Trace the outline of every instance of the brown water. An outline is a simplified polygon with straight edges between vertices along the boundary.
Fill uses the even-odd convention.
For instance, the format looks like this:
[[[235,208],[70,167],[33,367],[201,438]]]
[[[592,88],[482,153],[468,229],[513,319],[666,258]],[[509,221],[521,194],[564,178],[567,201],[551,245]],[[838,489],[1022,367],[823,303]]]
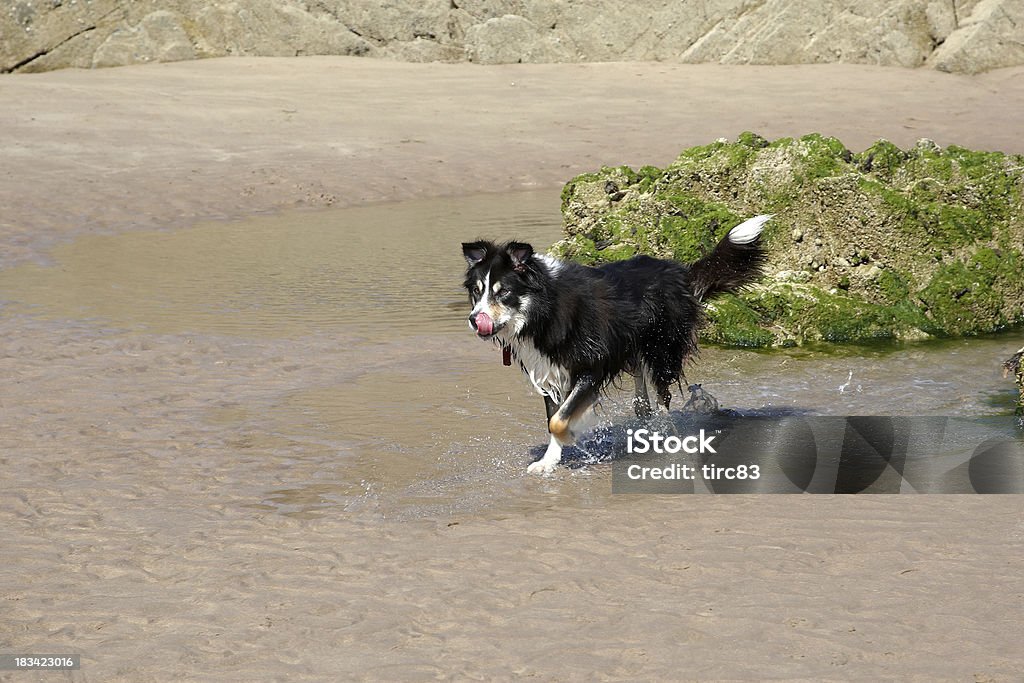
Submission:
[[[599,441],[589,440],[553,478],[526,477],[525,466],[546,442],[542,404],[517,371],[501,366],[499,352],[466,330],[460,242],[479,237],[520,238],[543,250],[560,235],[558,196],[551,191],[420,201],[206,224],[183,230],[84,237],[54,249],[45,262],[0,271],[8,398],[0,421],[11,449],[34,454],[39,473],[49,473],[55,453],[91,454],[95,487],[146,476],[185,495],[192,487],[219,486],[225,506],[298,516],[343,512],[407,518],[487,510],[497,513],[564,503],[599,506],[610,494],[609,467],[591,462],[610,455]],[[1007,415],[1012,409],[1012,384],[1000,377],[999,364],[1021,341],[1012,336],[898,346],[794,349],[769,353],[706,347],[688,374],[727,407],[747,413],[950,415]],[[604,424],[620,422],[629,414],[627,400],[614,394],[603,405]]]

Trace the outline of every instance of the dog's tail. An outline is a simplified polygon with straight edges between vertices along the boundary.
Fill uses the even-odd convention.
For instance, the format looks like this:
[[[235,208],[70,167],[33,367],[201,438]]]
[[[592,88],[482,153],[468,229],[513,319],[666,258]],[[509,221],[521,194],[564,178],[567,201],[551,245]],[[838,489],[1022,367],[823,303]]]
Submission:
[[[764,225],[773,215],[760,215],[746,221],[731,229],[710,254],[691,265],[691,283],[695,296],[701,300],[707,300],[724,293],[736,291],[752,283],[760,277],[766,257],[761,245],[760,237]]]

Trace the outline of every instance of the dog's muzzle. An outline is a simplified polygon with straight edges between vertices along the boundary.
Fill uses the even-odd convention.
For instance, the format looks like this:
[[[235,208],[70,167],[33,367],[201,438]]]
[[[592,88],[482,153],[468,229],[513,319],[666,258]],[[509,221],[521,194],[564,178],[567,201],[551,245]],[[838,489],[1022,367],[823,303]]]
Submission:
[[[480,337],[486,337],[494,334],[494,323],[490,316],[484,312],[479,312],[469,317],[470,324]]]

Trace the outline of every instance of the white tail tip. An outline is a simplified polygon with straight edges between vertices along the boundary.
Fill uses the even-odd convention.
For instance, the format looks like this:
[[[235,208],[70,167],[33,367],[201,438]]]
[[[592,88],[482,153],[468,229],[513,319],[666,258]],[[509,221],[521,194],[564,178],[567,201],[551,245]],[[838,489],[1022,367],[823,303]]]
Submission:
[[[739,245],[749,244],[758,238],[762,231],[764,224],[774,216],[770,214],[765,214],[754,217],[734,227],[728,234],[728,239],[731,243]]]

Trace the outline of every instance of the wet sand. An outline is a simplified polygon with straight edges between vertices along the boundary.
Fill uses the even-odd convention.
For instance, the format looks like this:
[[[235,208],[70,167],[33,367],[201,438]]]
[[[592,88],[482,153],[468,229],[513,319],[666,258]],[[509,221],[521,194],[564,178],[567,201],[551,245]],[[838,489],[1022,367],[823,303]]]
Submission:
[[[1024,94],[1024,66],[971,77],[934,72],[837,64],[786,67],[652,64],[553,64],[489,66],[393,63],[352,58],[310,57],[299,59],[222,59],[87,71],[74,70],[5,76],[0,83],[0,201],[0,264],[35,256],[55,241],[83,232],[188,224],[201,219],[239,217],[297,207],[345,206],[369,202],[561,186],[571,176],[606,165],[665,165],[686,147],[751,130],[770,138],[818,132],[839,137],[851,150],[863,149],[881,136],[905,147],[922,137],[972,148],[1024,153],[1018,122]]]
[[[104,271],[75,270],[51,279],[67,298],[43,307],[22,291],[0,310],[0,490],[5,553],[0,569],[0,648],[5,652],[82,653],[83,667],[71,680],[284,680],[474,678],[585,679],[1014,680],[1023,668],[1024,502],[1020,496],[611,496],[602,469],[562,470],[552,479],[522,476],[539,406],[516,378],[470,340],[447,334],[448,314],[372,334],[354,325],[245,331],[220,320],[216,310],[161,328],[101,307]],[[1024,100],[1024,69],[1005,70],[973,78],[851,66],[741,68],[634,64],[497,66],[395,64],[339,58],[228,60],[4,77],[0,82],[0,258],[6,267],[69,263],[56,247],[86,235],[186,228],[198,220],[240,218],[288,209],[541,187],[554,189],[571,174],[605,164],[665,164],[683,147],[750,129],[771,137],[816,131],[836,135],[855,150],[882,136],[905,146],[917,138],[1024,153],[1017,123]],[[438,429],[423,435],[425,462],[365,441],[399,418],[408,399],[441,415]],[[708,364],[738,394],[759,364],[711,352]],[[429,220],[383,236],[377,254],[386,263],[389,240],[431,239]],[[397,487],[415,497],[417,480],[439,482],[402,507],[382,504]],[[339,411],[365,415],[366,429],[332,427]],[[330,296],[315,288],[311,317],[329,315]],[[60,680],[61,674],[0,674],[0,680]],[[139,256],[118,241],[110,258]],[[162,305],[155,286],[140,297],[158,306]],[[467,493],[466,471],[483,494]],[[169,302],[165,320],[181,316]]]

